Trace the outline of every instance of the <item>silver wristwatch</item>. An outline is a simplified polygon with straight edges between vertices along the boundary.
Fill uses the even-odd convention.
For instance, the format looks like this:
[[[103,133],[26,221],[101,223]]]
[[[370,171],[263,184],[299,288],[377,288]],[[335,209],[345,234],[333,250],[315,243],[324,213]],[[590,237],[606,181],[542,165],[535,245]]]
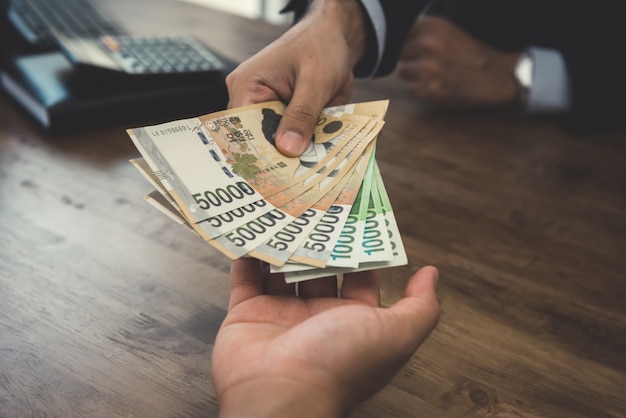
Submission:
[[[529,51],[525,50],[520,56],[514,70],[514,76],[518,86],[518,96],[519,104],[525,108],[528,103],[530,91],[533,81],[533,58]]]

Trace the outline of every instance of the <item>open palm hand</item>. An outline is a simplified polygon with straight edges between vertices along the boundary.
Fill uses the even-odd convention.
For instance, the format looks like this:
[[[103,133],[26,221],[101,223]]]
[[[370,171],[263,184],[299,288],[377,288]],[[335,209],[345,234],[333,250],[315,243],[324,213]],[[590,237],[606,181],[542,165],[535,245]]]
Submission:
[[[246,258],[234,261],[231,270],[231,295],[228,314],[218,334],[213,352],[213,378],[223,417],[230,416],[342,416],[358,403],[383,387],[410,358],[437,323],[439,312],[434,289],[438,271],[431,267],[423,268],[411,278],[403,299],[387,309],[379,307],[379,287],[373,272],[364,272],[347,275],[338,296],[336,280],[331,278],[301,283],[296,297],[294,285],[287,285],[280,276],[267,274],[258,260]]]

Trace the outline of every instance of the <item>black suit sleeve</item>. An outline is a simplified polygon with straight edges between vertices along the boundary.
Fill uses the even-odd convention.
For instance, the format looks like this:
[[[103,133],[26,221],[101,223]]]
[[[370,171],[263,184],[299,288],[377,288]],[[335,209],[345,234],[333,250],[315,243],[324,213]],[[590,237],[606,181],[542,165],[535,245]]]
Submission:
[[[386,37],[384,49],[380,64],[375,76],[380,76],[387,75],[395,69],[398,59],[409,31],[423,7],[424,1],[408,0],[379,1],[380,2],[385,15],[386,29]],[[377,51],[377,48],[372,48]]]
[[[579,131],[623,130],[626,126],[625,110],[626,88],[626,56],[623,51],[626,34],[626,27],[623,22],[623,16],[618,5],[610,1],[598,1],[593,4],[594,10],[590,11],[588,7],[579,6],[576,14],[577,18],[569,22],[569,35],[563,43],[561,50],[567,65],[570,79],[571,111],[566,117],[569,125]]]

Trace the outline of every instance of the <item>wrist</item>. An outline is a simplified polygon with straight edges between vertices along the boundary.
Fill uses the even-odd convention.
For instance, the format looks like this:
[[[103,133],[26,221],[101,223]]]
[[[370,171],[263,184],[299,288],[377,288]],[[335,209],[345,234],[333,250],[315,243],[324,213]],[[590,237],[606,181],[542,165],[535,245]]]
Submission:
[[[517,81],[515,74],[516,65],[520,55],[516,53],[499,53],[494,67],[495,71],[494,73],[499,75],[492,80],[492,104],[497,105],[514,108],[520,108],[520,103],[521,97],[520,86]]]
[[[240,384],[236,388],[232,388],[219,396],[220,410],[219,418],[289,418],[293,417],[306,418],[340,418],[342,414],[342,408],[334,390],[325,388],[321,389],[288,379],[271,382],[266,379],[259,380],[250,380]]]
[[[335,28],[340,30],[348,48],[350,55],[350,60],[353,68],[359,62],[365,53],[367,41],[366,18],[363,8],[358,0],[316,0],[312,2],[309,14],[320,13],[324,21],[330,20]]]

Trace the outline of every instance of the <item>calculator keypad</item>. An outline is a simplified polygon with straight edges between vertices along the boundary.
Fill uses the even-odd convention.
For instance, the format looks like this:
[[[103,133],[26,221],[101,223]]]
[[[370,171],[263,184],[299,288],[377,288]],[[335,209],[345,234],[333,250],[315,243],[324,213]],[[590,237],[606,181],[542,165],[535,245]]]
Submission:
[[[110,52],[125,72],[132,74],[154,74],[191,73],[223,70],[224,66],[220,59],[211,52],[208,48],[192,37],[176,35],[160,36],[137,36],[124,35],[120,36],[105,36],[100,38],[101,46]]]

